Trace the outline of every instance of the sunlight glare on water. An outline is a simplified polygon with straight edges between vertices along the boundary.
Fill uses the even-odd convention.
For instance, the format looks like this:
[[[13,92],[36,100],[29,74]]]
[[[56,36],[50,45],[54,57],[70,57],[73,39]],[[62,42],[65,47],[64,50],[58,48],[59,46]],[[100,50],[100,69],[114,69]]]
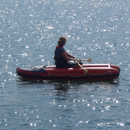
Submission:
[[[107,130],[112,129],[129,129],[130,123],[130,115],[129,111],[130,105],[129,90],[130,82],[130,73],[129,75],[130,67],[130,44],[129,40],[130,34],[130,16],[129,12],[130,6],[130,1],[128,0],[121,1],[121,0],[112,1],[106,0],[79,0],[81,1],[75,0],[26,0],[21,1],[19,0],[0,0],[0,7],[0,67],[0,128],[4,130],[15,129],[26,129],[30,130],[35,129],[73,129],[78,130],[82,128],[83,130],[90,129],[103,129]],[[89,82],[67,81],[63,82],[43,81],[27,81],[19,78],[16,72],[16,67],[23,67],[47,65],[54,65],[54,52],[59,36],[66,36],[68,40],[65,46],[66,51],[74,56],[78,59],[83,59],[92,58],[92,63],[111,63],[119,66],[121,70],[119,78],[113,81],[99,82]],[[90,64],[85,62],[83,63]]]

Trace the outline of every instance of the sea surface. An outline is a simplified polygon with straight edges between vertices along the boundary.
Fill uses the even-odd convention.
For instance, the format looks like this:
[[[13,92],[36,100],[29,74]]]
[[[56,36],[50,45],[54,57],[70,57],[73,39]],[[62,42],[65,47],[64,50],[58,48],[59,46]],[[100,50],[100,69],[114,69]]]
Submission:
[[[0,130],[58,130],[95,130],[99,129],[106,130],[126,130],[130,129],[130,0],[0,0]],[[119,78],[112,81],[96,82],[92,82],[80,81],[82,82],[72,81],[59,82],[49,81],[27,81],[20,78],[16,73],[16,67],[23,67],[47,65],[54,65],[54,61],[53,59],[55,47],[60,36],[66,36],[68,40],[65,46],[66,51],[74,56],[78,59],[83,59],[92,58],[92,64],[111,63],[119,66],[121,70]],[[89,64],[91,63],[84,62],[84,64]]]

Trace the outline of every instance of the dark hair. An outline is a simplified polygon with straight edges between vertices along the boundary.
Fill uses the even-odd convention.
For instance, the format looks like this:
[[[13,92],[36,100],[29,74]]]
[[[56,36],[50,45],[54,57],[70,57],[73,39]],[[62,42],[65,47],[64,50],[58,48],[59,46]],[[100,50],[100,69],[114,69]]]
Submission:
[[[58,44],[61,48],[64,44],[64,42],[65,44],[67,40],[66,37],[62,36],[61,36],[58,41]]]

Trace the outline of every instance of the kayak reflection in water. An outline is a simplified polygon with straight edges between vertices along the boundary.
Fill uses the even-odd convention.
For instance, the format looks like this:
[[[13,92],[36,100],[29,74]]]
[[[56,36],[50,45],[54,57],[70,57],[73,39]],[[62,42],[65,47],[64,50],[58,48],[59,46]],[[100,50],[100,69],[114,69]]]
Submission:
[[[58,45],[56,46],[54,58],[55,62],[56,68],[71,68],[75,66],[78,66],[77,63],[73,62],[72,63],[67,61],[76,61],[74,60],[78,61],[75,57],[67,53],[63,47],[66,43],[67,39],[66,38],[62,36],[63,37],[60,37],[58,41]]]

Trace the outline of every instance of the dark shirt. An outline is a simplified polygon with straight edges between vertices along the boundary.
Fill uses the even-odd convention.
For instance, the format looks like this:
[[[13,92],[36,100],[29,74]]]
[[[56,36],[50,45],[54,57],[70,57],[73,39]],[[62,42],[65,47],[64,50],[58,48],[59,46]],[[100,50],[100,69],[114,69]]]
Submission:
[[[64,54],[65,50],[65,49],[61,47],[56,47],[55,52],[55,56],[54,57],[56,68],[71,68],[76,64],[70,64],[66,61],[62,55],[63,52]]]
[[[67,62],[62,55],[62,53],[66,52],[65,51],[65,49],[61,47],[56,47],[55,52],[55,56],[54,57],[56,66],[58,64],[62,64],[67,63]]]

